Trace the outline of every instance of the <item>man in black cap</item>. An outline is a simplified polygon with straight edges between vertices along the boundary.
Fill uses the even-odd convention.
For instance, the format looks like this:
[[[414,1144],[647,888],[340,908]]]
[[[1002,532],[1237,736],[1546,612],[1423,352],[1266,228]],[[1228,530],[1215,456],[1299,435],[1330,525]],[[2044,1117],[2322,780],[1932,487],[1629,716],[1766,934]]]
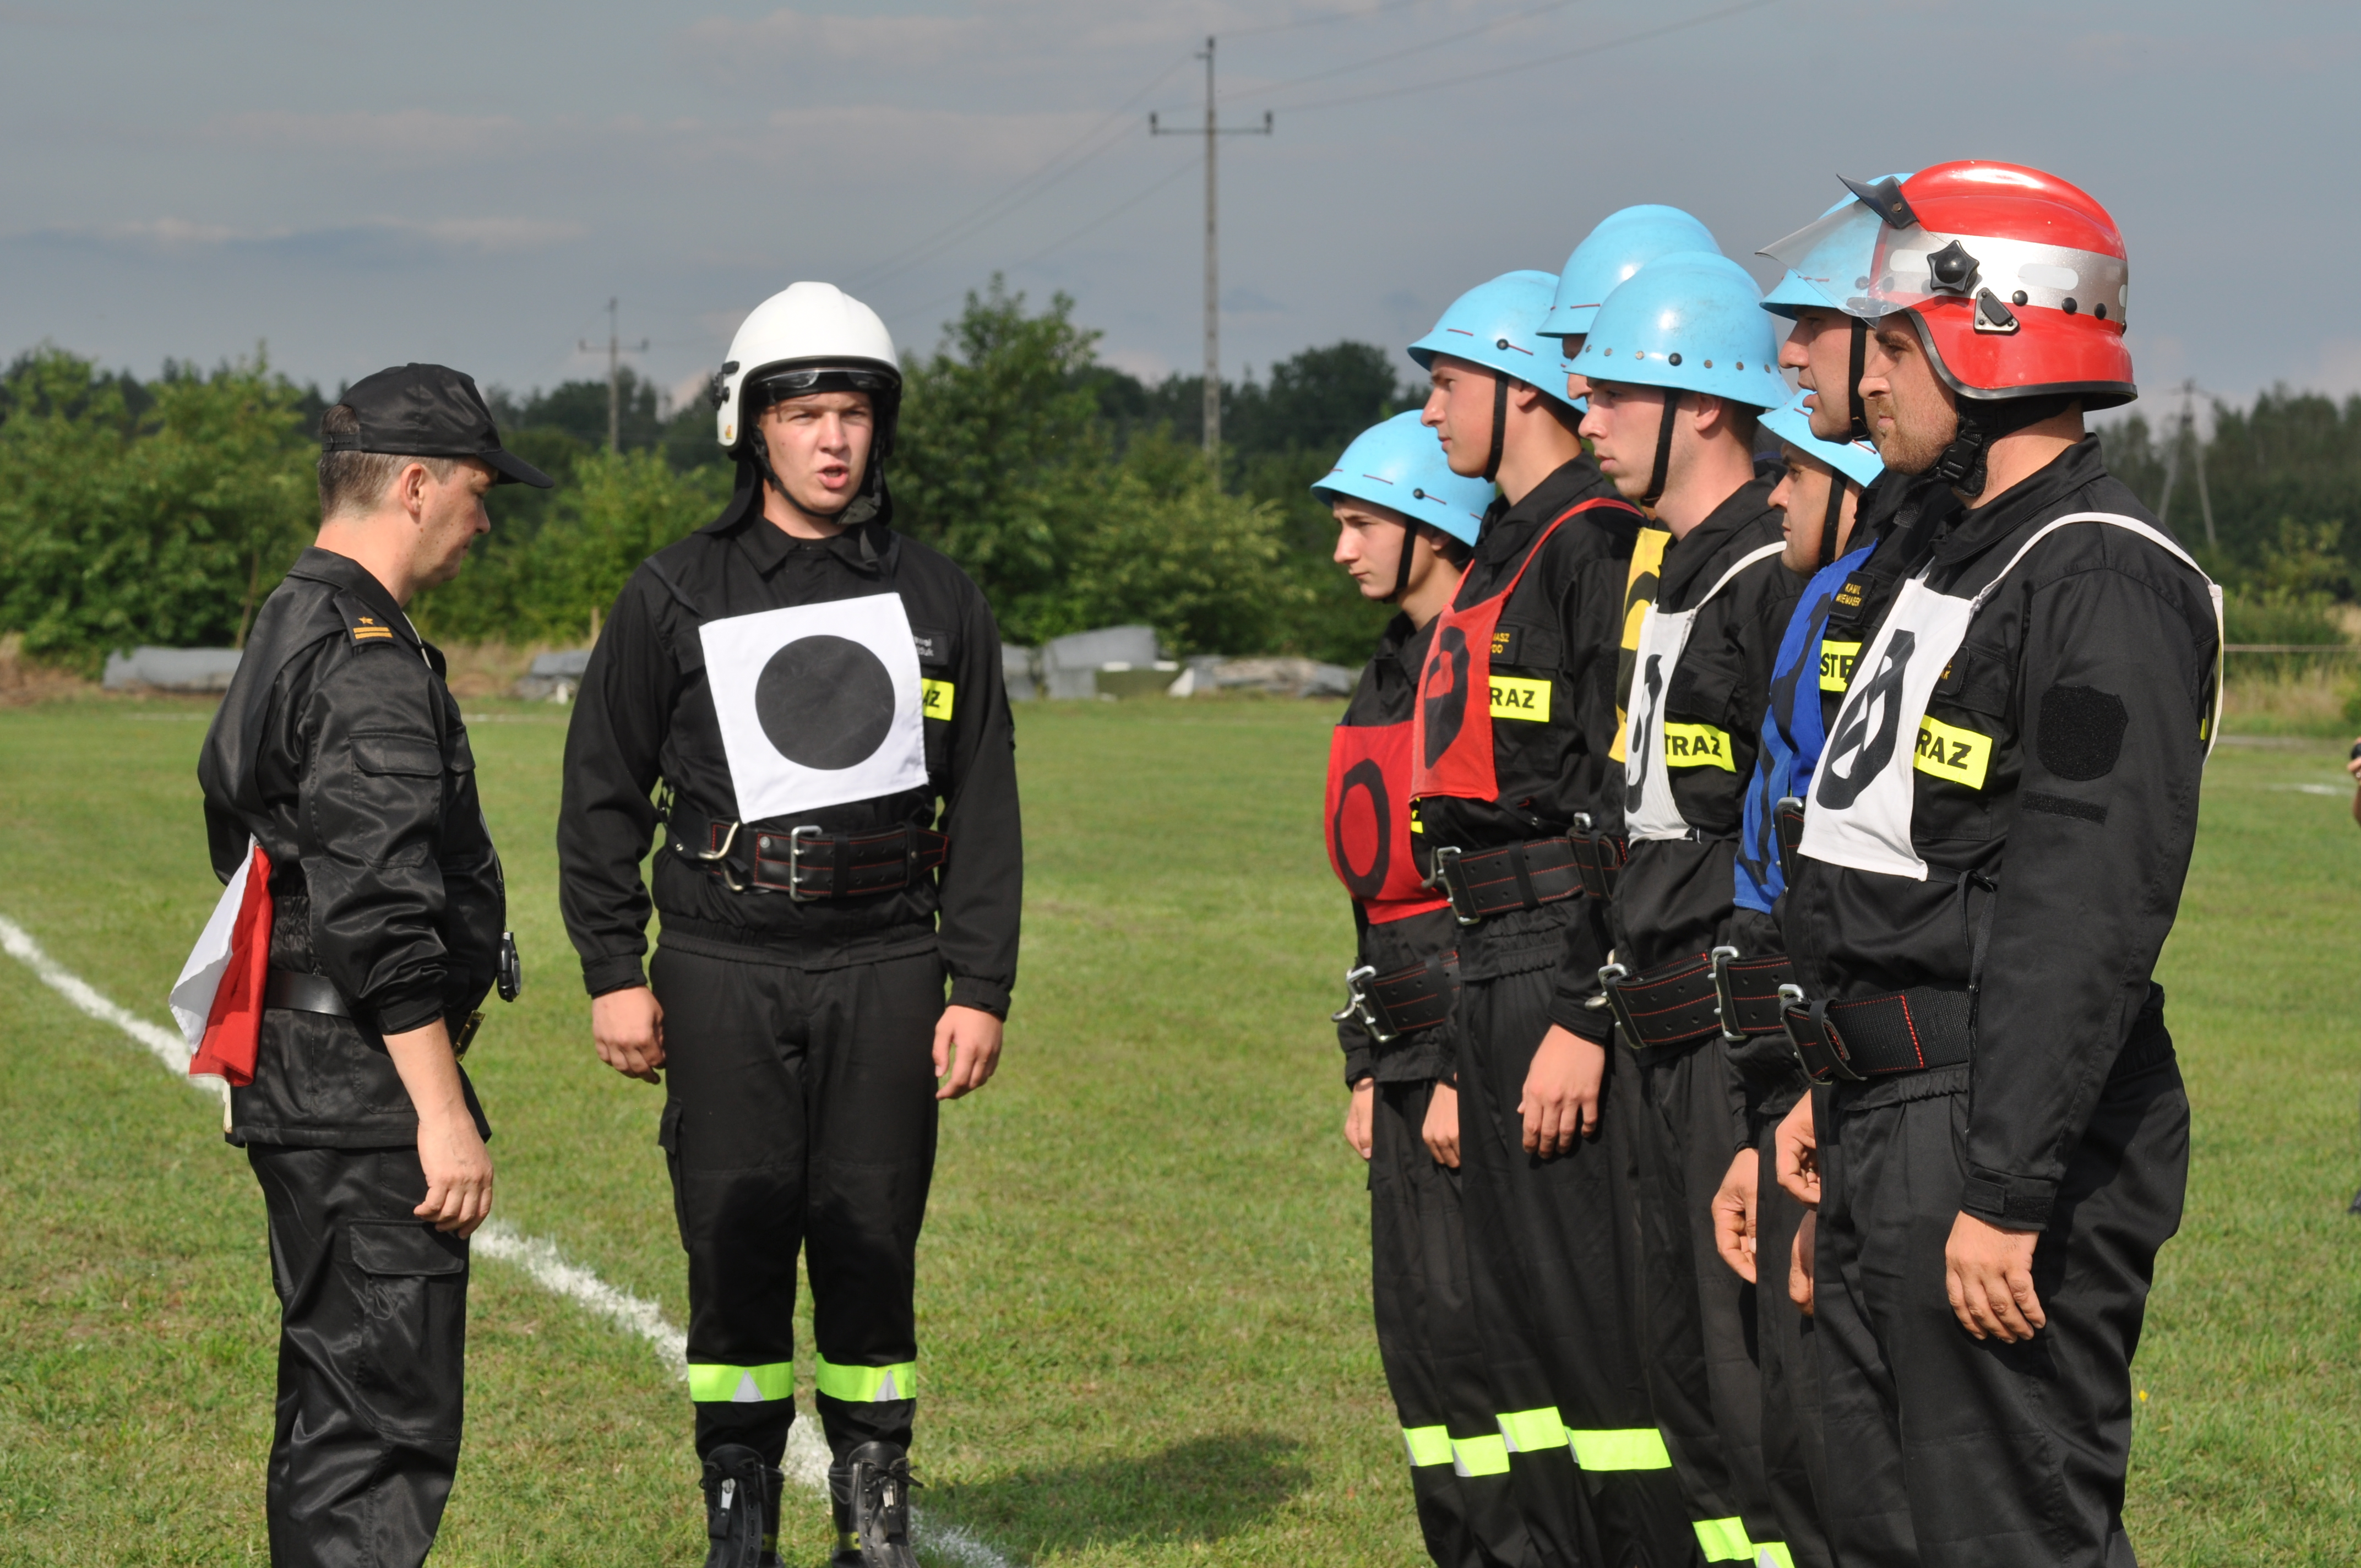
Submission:
[[[494,981],[512,1000],[518,979],[504,926],[503,876],[478,799],[469,743],[438,652],[423,642],[401,608],[417,590],[456,576],[470,543],[490,526],[482,498],[494,483],[552,481],[506,452],[472,380],[442,366],[412,364],[364,378],[323,416],[320,534],[261,608],[236,676],[208,733],[199,764],[213,864],[225,883],[259,849],[270,901],[268,979],[249,1080],[233,1072],[228,1141],[245,1147],[265,1194],[275,1283],[282,1306],[278,1402],[266,1503],[273,1564],[411,1568],[431,1550],[456,1469],[461,1430],[467,1242],[491,1204],[489,1129],[459,1061]]]

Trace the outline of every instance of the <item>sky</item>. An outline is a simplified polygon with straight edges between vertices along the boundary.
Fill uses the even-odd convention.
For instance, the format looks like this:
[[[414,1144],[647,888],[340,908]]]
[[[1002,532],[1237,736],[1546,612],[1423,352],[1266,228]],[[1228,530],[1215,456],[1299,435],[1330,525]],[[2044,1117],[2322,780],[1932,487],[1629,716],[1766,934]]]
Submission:
[[[1223,125],[1275,131],[1220,141],[1222,369],[1230,378],[1339,337],[1406,345],[1461,291],[1510,268],[1555,269],[1598,217],[1637,201],[1686,206],[1768,284],[1776,269],[1751,255],[1842,196],[1838,181],[1969,157],[2033,163],[2072,180],[2110,207],[2131,252],[2130,345],[2150,412],[2185,378],[2235,402],[2271,384],[2361,392],[2361,296],[2319,268],[2361,251],[2352,152],[2361,127],[2361,6],[2293,0],[1939,4],[1927,0],[958,0],[644,6],[594,0],[379,5],[0,3],[0,354],[48,343],[135,372],[254,355],[328,390],[392,362],[437,359],[517,391],[604,374],[610,297],[636,369],[687,397],[754,303],[799,278],[832,280],[879,309],[906,355],[932,351],[964,295],[997,271],[1037,303],[1065,291],[1107,361],[1150,378],[1202,365],[1203,137],[1149,136],[1148,123],[1202,128],[1207,35],[1213,36]]]

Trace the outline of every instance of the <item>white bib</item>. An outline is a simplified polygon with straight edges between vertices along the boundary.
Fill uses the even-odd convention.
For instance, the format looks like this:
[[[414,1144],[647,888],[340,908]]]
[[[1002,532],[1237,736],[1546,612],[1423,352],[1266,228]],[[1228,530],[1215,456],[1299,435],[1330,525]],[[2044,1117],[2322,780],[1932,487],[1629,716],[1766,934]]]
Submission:
[[[794,812],[896,794],[926,784],[921,676],[910,625],[899,594],[891,593],[708,620],[698,630],[741,820],[755,823]]]
[[[1652,603],[1645,609],[1638,639],[1632,681],[1627,702],[1625,812],[1627,835],[1632,840],[1686,839],[1693,834],[1675,803],[1666,760],[1664,705],[1697,613],[1745,569],[1783,551],[1784,544],[1774,543],[1757,548],[1732,565],[1694,607],[1683,612],[1666,612]]]
[[[2047,535],[2070,523],[2095,522],[2124,528],[2150,541],[2203,576],[2186,552],[2162,532],[2127,515],[2092,512],[2062,516],[2036,530],[1995,576],[1971,599],[1946,595],[1926,587],[1926,570],[1904,585],[1875,639],[1861,656],[1816,773],[1801,844],[1802,854],[1825,862],[1925,882],[1928,869],[1911,841],[1916,794],[1914,773],[1919,732],[1935,685],[1951,663],[1973,618],[2023,558]],[[2222,589],[2207,579],[2217,625],[2217,661],[2205,733],[2209,757],[2220,723]]]

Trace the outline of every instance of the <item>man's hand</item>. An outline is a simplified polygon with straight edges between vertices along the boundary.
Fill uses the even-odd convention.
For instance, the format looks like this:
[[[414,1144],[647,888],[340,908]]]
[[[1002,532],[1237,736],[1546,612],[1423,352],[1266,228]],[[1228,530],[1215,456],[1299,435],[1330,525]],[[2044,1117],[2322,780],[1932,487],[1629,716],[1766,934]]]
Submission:
[[[437,1230],[467,1238],[484,1222],[492,1203],[493,1172],[489,1157],[467,1103],[459,1070],[445,1024],[439,1019],[421,1028],[385,1036],[386,1047],[418,1116],[416,1145],[428,1190],[412,1214],[434,1223]]]
[[[1422,1129],[1422,1140],[1436,1162],[1455,1171],[1460,1167],[1460,1131],[1457,1091],[1452,1085],[1439,1081],[1433,1085]]]
[[[1774,1135],[1777,1179],[1784,1190],[1808,1207],[1817,1208],[1820,1199],[1820,1179],[1817,1162],[1817,1140],[1812,1095],[1806,1093],[1781,1123]]]
[[[1725,1263],[1750,1285],[1758,1281],[1756,1263],[1758,1153],[1753,1147],[1739,1150],[1710,1204],[1717,1248]]]
[[[933,1069],[939,1082],[938,1101],[954,1100],[982,1087],[995,1072],[1003,1040],[1003,1020],[987,1011],[959,1005],[947,1005],[936,1027],[932,1048]]]
[[[1344,1128],[1345,1140],[1366,1161],[1372,1157],[1374,1105],[1374,1079],[1364,1079],[1352,1085]]]
[[[659,1070],[665,1058],[663,1033],[663,1009],[647,986],[635,986],[607,992],[592,999],[592,1025],[594,1040],[600,1060],[626,1076],[657,1085],[662,1081]]]
[[[1522,1145],[1526,1151],[1546,1158],[1573,1150],[1578,1137],[1595,1137],[1599,1123],[1599,1102],[1606,1065],[1606,1047],[1554,1024],[1548,1030],[1531,1064],[1518,1109],[1523,1119]]]
[[[1808,1211],[1804,1216],[1796,1233],[1791,1251],[1788,1288],[1790,1299],[1806,1317],[1814,1316],[1817,1213]]]
[[[1957,1320],[1979,1341],[1993,1336],[2009,1344],[2030,1340],[2047,1321],[2030,1276],[2039,1233],[2004,1230],[1962,1212],[1957,1218],[1946,1246],[1947,1292]]]

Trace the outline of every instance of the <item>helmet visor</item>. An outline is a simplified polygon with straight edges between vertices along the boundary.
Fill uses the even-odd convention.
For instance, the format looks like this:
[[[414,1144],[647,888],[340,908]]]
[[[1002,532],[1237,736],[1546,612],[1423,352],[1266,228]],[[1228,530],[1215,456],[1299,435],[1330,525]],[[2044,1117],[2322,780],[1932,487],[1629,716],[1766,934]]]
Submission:
[[[782,400],[825,391],[862,391],[873,396],[899,389],[899,377],[879,369],[859,367],[822,366],[796,366],[762,371],[750,378],[744,396],[748,407],[761,408]]]
[[[1826,307],[1869,319],[1901,306],[1883,304],[1872,292],[1881,249],[1887,236],[1923,233],[1919,230],[1894,231],[1867,205],[1853,200],[1757,252],[1779,262],[1826,302]]]

